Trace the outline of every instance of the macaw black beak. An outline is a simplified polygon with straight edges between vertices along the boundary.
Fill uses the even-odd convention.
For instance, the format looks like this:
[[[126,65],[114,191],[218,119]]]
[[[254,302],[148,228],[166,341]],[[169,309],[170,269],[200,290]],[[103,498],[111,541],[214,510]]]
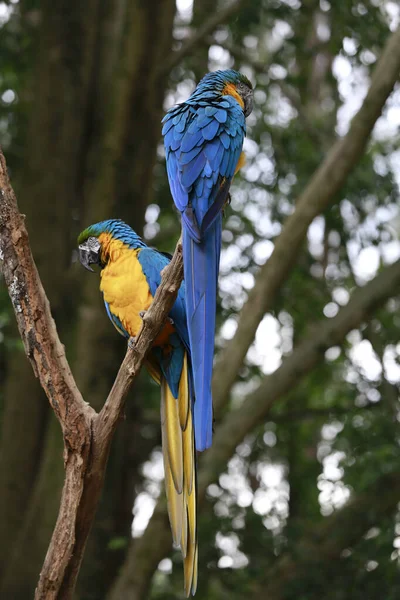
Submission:
[[[100,250],[101,246],[96,238],[90,238],[86,242],[78,246],[79,259],[81,263],[88,271],[93,272],[95,271],[89,266],[92,264],[100,264]]]
[[[243,99],[244,103],[244,112],[245,118],[249,116],[253,109],[253,90],[249,90]]]

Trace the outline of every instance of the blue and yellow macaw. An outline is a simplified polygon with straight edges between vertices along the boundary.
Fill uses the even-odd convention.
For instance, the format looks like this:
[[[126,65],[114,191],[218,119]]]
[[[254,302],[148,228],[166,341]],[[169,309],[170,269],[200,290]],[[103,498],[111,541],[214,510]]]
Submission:
[[[168,321],[155,341],[146,361],[146,367],[152,377],[161,387],[161,418],[163,454],[168,511],[174,544],[180,547],[184,561],[185,595],[196,594],[197,580],[196,480],[196,465],[193,410],[194,400],[190,349],[185,306],[185,286],[183,282]],[[147,246],[129,226],[120,220],[106,220],[90,226],[79,235],[78,241],[80,262],[92,272],[91,264],[99,264],[101,280],[100,286],[108,316],[119,333],[128,338],[138,336],[142,323],[141,313],[147,310],[152,302],[155,292],[161,281],[161,271],[170,262],[168,257]]]
[[[168,178],[173,199],[182,217],[184,270],[186,289],[186,305],[196,400],[194,411],[196,447],[201,451],[210,446],[212,439],[212,402],[211,387],[214,347],[217,289],[221,245],[222,223],[222,211],[228,200],[229,190],[233,176],[244,163],[243,144],[246,131],[245,118],[250,114],[253,104],[253,90],[250,81],[239,72],[230,69],[209,73],[202,79],[189,99],[168,111],[163,120],[163,130]]]

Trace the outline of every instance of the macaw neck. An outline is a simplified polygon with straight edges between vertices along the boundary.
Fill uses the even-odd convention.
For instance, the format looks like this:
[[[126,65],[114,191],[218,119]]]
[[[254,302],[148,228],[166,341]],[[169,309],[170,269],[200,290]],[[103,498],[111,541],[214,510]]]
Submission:
[[[224,97],[229,96],[233,97],[242,109],[244,109],[244,102],[242,98],[237,91],[236,86],[232,83],[227,82],[223,87],[216,89],[207,88],[196,90],[188,100],[187,100],[185,104],[192,105],[196,105],[200,102],[206,102],[221,101]]]
[[[101,233],[98,239],[101,245],[101,264],[103,269],[110,261],[116,262],[124,252],[130,249],[128,244],[125,243],[121,240],[116,239],[109,233]]]
[[[242,98],[237,91],[236,87],[235,85],[231,83],[227,83],[224,87],[222,91],[222,95],[229,95],[233,97],[238,103],[242,109],[243,111],[244,107],[244,102]]]

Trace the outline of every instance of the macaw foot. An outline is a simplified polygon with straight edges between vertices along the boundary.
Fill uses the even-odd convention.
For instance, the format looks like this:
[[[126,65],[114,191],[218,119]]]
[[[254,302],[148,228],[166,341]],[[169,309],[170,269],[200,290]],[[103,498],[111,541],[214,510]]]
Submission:
[[[136,343],[136,337],[131,336],[128,341],[128,347],[132,350]]]
[[[139,314],[140,318],[143,320],[145,316],[147,311],[140,311]],[[167,323],[173,325],[174,323],[173,319],[169,317],[167,317]]]

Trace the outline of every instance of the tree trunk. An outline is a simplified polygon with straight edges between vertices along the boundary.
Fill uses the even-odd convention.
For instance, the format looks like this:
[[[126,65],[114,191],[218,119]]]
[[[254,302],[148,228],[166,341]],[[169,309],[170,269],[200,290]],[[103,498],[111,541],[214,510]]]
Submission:
[[[21,209],[26,213],[33,253],[63,341],[76,364],[77,379],[96,408],[103,402],[114,378],[124,347],[106,317],[98,289],[98,280],[70,266],[77,233],[82,227],[104,218],[123,217],[141,232],[145,209],[152,195],[152,175],[161,128],[160,124],[166,77],[159,75],[161,62],[170,53],[175,2],[168,0],[154,10],[152,3],[136,0],[131,2],[90,0],[83,4],[75,0],[55,4],[45,0],[41,8],[36,67],[24,95],[32,105],[25,143],[26,159],[15,174]],[[0,549],[3,554],[7,597],[26,598],[32,595],[56,517],[62,472],[61,445],[59,453],[45,443],[43,433],[47,420],[48,408],[38,387],[26,373],[30,367],[18,352],[8,366],[2,444],[1,465],[7,479],[0,488],[1,526],[2,535]],[[121,441],[115,440],[119,449],[108,468],[123,473],[132,449],[131,440],[121,433]],[[44,487],[41,473],[54,457],[54,475]],[[17,465],[19,473],[30,473],[19,486],[12,483]],[[76,331],[70,327],[80,300],[79,321]],[[130,532],[131,514],[124,509],[125,531]],[[36,527],[46,544],[32,534],[32,522]],[[113,505],[117,515],[122,510],[108,501],[107,513]],[[108,543],[104,543],[102,560],[106,560]],[[39,460],[42,467],[36,478],[34,474]],[[26,554],[39,559],[27,562]],[[133,490],[126,493],[133,503]],[[14,540],[16,550],[9,552]],[[104,492],[113,495],[112,487]],[[20,596],[21,580],[25,584]]]
[[[91,17],[97,4],[92,0],[83,5],[78,1],[60,3],[44,2],[41,14],[42,23],[37,36],[38,50],[37,63],[25,94],[25,100],[29,99],[32,105],[25,145],[25,161],[15,173],[21,208],[26,215],[33,253],[44,284],[49,293],[52,309],[62,335],[71,317],[70,295],[75,286],[68,267],[71,255],[72,206],[77,202],[79,168],[81,161],[81,144],[84,125],[80,117],[86,107],[91,69],[90,58],[94,41]],[[46,464],[44,426],[50,415],[46,399],[31,374],[31,367],[20,353],[13,353],[8,368],[9,377],[5,387],[5,412],[3,426],[2,472],[9,478],[14,477],[15,453],[18,453],[19,473],[31,473],[21,488],[6,481],[0,490],[2,529],[6,528],[6,536],[1,538],[1,550],[8,596],[14,598],[31,596],[37,581],[39,563],[34,574],[25,553],[43,560],[45,547],[35,545],[35,539],[22,540],[23,532],[29,532],[31,491],[40,484],[35,472],[39,459]],[[52,480],[54,484],[37,515],[36,526],[48,543],[56,517],[57,503],[52,500],[58,497],[62,475],[62,462],[59,457],[53,468],[60,474]],[[16,540],[26,550],[23,555],[11,547]],[[17,595],[22,580],[26,590],[21,597]],[[70,43],[69,34],[72,27],[75,31],[74,44]],[[10,569],[19,574],[10,583]],[[13,443],[9,444],[8,437],[12,435]]]
[[[63,448],[62,437],[59,424],[52,414],[46,433],[43,439],[43,445],[42,460],[37,471],[34,488],[22,523],[7,562],[7,569],[0,590],[0,597],[5,598],[12,598],[16,600],[25,600],[33,597],[33,593],[54,526],[56,516],[58,511],[62,486],[64,477],[63,469],[59,466],[63,464]]]

